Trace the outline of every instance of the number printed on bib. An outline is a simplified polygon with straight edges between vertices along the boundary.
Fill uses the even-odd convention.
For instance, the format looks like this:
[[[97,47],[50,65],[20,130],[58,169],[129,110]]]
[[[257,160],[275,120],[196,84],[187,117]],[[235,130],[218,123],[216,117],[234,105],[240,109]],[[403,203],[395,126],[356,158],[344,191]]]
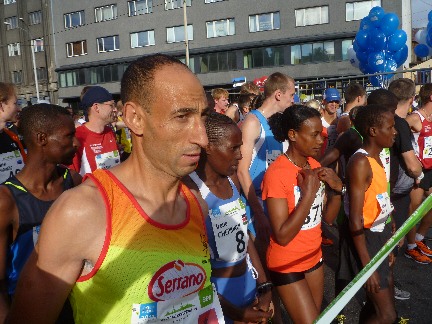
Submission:
[[[96,164],[98,169],[108,169],[117,165],[120,163],[120,158],[118,150],[113,151],[96,155]]]
[[[370,229],[372,231],[377,232],[381,232],[384,230],[385,224],[390,214],[394,209],[394,207],[391,202],[389,196],[387,192],[380,194],[377,195],[376,198],[381,209],[380,213],[373,223]]]
[[[279,155],[281,155],[281,151],[279,150],[273,150],[269,151],[266,151],[266,157],[267,165],[269,165],[274,162]]]
[[[324,196],[325,190],[325,186],[323,182],[321,182],[315,198],[313,202],[310,210],[308,215],[305,220],[301,230],[307,230],[318,226],[321,222],[323,206]],[[294,189],[295,203],[296,207],[301,198],[301,192],[299,187],[295,185]]]
[[[432,136],[429,136],[424,138],[424,143],[423,156],[424,160],[426,158],[432,158]]]
[[[244,258],[246,254],[248,239],[247,229],[248,221],[246,216],[245,205],[239,198],[237,200],[210,210],[209,211],[210,218],[214,234],[217,249],[218,259],[228,262],[235,262]]]
[[[10,177],[17,174],[24,166],[24,163],[23,159],[19,150],[9,152],[0,154],[0,183],[5,181]]]

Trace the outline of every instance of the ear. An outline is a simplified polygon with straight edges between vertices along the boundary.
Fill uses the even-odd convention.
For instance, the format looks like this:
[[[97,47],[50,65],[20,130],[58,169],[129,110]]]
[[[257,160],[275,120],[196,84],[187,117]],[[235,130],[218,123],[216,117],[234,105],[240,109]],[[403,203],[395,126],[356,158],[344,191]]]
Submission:
[[[369,129],[369,133],[371,137],[375,137],[377,133],[377,128],[375,127],[370,127]]]
[[[278,101],[280,101],[280,96],[281,98],[282,93],[280,89],[277,89],[274,94],[275,99]]]
[[[36,144],[40,146],[45,146],[47,143],[47,139],[48,137],[46,133],[42,132],[38,132],[36,135]]]
[[[125,102],[123,108],[123,120],[130,131],[134,133],[139,136],[143,134],[143,129],[144,125],[143,114],[145,114],[144,109],[139,105],[134,102]]]
[[[291,141],[295,142],[296,140],[296,134],[295,130],[291,129],[288,132],[288,139]]]

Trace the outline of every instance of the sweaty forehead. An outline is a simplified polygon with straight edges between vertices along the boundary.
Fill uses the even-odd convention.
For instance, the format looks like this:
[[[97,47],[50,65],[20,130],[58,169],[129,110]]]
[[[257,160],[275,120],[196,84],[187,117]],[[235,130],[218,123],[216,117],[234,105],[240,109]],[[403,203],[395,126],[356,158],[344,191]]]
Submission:
[[[170,65],[164,67],[157,71],[154,77],[154,89],[157,95],[171,98],[172,100],[179,101],[191,101],[191,103],[195,101],[205,101],[206,99],[203,87],[195,75],[185,67],[181,65]]]

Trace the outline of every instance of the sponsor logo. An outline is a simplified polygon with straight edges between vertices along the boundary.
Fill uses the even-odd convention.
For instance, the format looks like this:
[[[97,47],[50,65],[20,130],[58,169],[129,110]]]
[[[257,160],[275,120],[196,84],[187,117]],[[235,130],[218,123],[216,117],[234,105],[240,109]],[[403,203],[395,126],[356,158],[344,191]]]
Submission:
[[[180,260],[173,261],[161,267],[154,275],[150,282],[148,292],[150,298],[155,301],[161,301],[174,299],[189,295],[202,289],[207,277],[205,271],[200,265],[192,263],[185,263]]]

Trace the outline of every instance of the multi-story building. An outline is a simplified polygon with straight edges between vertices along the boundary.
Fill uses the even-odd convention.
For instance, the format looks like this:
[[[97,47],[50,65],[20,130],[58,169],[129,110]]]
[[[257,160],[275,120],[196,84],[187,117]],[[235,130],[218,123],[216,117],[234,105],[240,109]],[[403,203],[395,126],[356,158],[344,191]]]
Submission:
[[[268,0],[264,1],[242,0],[97,0],[90,1],[82,0],[68,1],[40,0],[49,2],[48,8],[52,8],[53,57],[58,79],[58,92],[55,99],[64,102],[77,102],[82,88],[87,85],[101,84],[115,94],[119,94],[121,77],[128,64],[138,57],[155,53],[166,53],[185,60],[185,36],[183,3],[186,3],[187,34],[190,59],[189,66],[197,75],[207,89],[218,86],[228,88],[232,87],[232,79],[242,77],[251,80],[278,71],[282,71],[301,81],[321,77],[336,77],[360,74],[359,70],[350,65],[347,55],[347,48],[351,45],[359,26],[359,20],[365,16],[373,6],[382,6],[386,12],[395,12],[401,19],[403,27],[410,18],[410,0],[375,0],[371,1],[337,0]],[[15,0],[3,0],[10,3]]]
[[[50,1],[46,0],[3,0],[0,6],[0,37],[1,43],[0,58],[1,64],[0,74],[1,80],[16,83],[18,97],[23,104],[30,102],[35,103],[37,99],[35,78],[39,89],[39,98],[48,100],[53,97],[57,90],[56,76],[55,67],[53,61],[53,49],[51,27]]]

